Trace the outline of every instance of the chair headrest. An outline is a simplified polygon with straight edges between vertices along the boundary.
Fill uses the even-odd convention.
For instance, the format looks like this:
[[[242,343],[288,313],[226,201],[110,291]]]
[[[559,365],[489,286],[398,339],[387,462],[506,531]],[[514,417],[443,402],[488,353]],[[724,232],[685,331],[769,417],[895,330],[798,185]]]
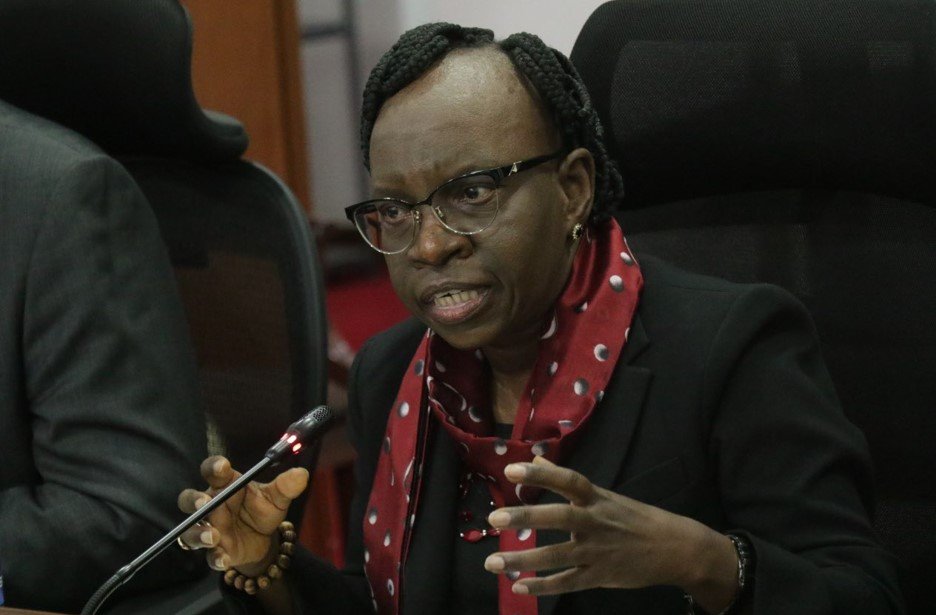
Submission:
[[[936,204],[936,3],[932,0],[856,0],[829,2],[806,0],[616,0],[600,6],[587,21],[570,56],[588,86],[605,127],[610,154],[622,164],[630,207],[696,196],[785,188],[856,190]]]
[[[0,97],[14,105],[79,132],[113,155],[148,155],[211,159],[237,159],[246,148],[248,140],[242,125],[233,118],[202,110],[194,96],[191,79],[192,27],[187,13],[177,0],[0,0]]]

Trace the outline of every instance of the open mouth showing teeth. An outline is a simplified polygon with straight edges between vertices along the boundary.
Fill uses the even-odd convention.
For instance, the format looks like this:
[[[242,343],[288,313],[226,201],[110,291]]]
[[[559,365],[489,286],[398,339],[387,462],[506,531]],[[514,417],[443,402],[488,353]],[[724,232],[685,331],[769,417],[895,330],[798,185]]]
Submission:
[[[440,307],[451,307],[474,300],[480,297],[480,293],[476,290],[454,290],[441,293],[433,297],[433,304]]]

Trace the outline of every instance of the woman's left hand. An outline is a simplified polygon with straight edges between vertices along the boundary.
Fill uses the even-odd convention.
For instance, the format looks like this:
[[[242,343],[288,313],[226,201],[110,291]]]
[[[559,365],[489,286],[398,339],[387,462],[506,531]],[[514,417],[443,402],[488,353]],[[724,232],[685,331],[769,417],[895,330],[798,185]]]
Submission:
[[[484,563],[489,572],[560,570],[552,575],[520,579],[513,586],[514,593],[538,595],[556,594],[595,588],[636,588],[654,585],[676,585],[693,594],[701,606],[727,606],[733,598],[736,587],[737,558],[730,539],[694,520],[668,512],[596,486],[581,474],[538,457],[531,463],[518,463],[507,466],[505,474],[511,482],[550,490],[569,500],[569,504],[547,504],[502,508],[490,513],[489,523],[496,528],[561,530],[570,533],[570,541],[522,551],[494,553]]]

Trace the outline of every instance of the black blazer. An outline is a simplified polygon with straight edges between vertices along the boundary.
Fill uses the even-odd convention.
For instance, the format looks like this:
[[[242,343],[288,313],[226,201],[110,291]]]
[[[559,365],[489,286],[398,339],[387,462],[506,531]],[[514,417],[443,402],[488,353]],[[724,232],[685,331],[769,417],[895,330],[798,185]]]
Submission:
[[[641,260],[645,286],[628,344],[605,395],[571,457],[563,462],[600,486],[698,520],[717,530],[744,532],[751,540],[758,560],[752,610],[758,614],[878,614],[902,612],[893,558],[875,542],[869,520],[872,488],[869,455],[862,433],[845,419],[821,357],[813,325],[805,309],[785,291],[769,285],[739,285],[687,273],[645,256]],[[359,353],[350,382],[350,424],[359,455],[356,470],[358,488],[350,520],[347,569],[340,581],[326,566],[303,552],[292,570],[307,613],[367,611],[371,605],[362,572],[361,524],[389,412],[403,374],[425,328],[411,320],[370,340]],[[448,613],[455,520],[457,456],[444,430],[435,430],[426,469],[426,484],[404,580],[404,614]],[[634,590],[594,590],[539,599],[540,613],[686,613],[681,591],[670,586]],[[559,532],[539,532],[541,545],[568,539]],[[557,495],[546,493],[540,502],[562,501]],[[478,561],[477,574],[488,574]]]
[[[205,454],[204,420],[197,406],[194,360],[173,276],[154,217],[141,193],[122,167],[78,135],[0,102],[0,554],[7,605],[76,612],[100,584],[177,522],[176,496],[185,486],[199,483],[198,464]],[[196,561],[183,561],[180,553],[161,557],[134,582],[138,587],[171,584],[194,573]]]

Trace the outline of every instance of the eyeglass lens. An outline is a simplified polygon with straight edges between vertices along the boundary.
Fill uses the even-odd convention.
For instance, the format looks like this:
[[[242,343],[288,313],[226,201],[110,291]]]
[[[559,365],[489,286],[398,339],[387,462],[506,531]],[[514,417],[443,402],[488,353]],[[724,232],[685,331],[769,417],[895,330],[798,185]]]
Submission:
[[[497,185],[494,179],[486,174],[455,179],[440,186],[431,197],[430,205],[439,221],[448,229],[459,234],[472,234],[486,229],[493,221],[498,209]],[[372,247],[384,253],[396,253],[404,250],[412,243],[416,230],[416,219],[413,206],[402,201],[390,200],[380,200],[367,203],[355,212],[355,223],[361,233]]]

